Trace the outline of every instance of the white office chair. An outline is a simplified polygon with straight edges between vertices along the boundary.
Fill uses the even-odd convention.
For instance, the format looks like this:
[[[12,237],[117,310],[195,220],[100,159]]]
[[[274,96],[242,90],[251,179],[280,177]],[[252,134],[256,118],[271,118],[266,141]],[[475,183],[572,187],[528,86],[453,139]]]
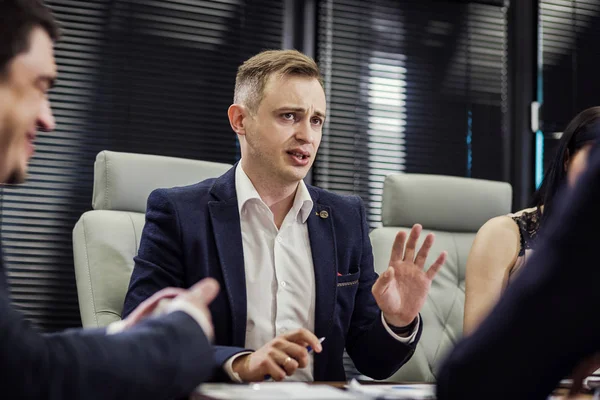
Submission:
[[[428,232],[435,232],[436,238],[427,261],[428,267],[443,250],[449,251],[447,261],[434,280],[427,300],[421,312],[424,325],[422,336],[413,358],[388,380],[397,381],[434,382],[443,357],[451,349],[462,334],[465,295],[464,290],[466,260],[477,231],[490,218],[508,213],[511,209],[512,189],[508,183],[447,176],[412,174],[392,174],[386,178],[383,191],[382,228],[374,229],[370,235],[373,248],[375,269],[380,275],[388,266],[392,244],[398,231],[409,231],[415,223],[420,223],[424,228],[420,243]]]
[[[134,264],[133,258],[137,253],[144,224],[147,199],[151,191],[157,188],[188,185],[213,177],[218,177],[229,169],[231,165],[218,163],[159,156],[102,151],[97,156],[94,168],[94,181],[92,205],[93,210],[83,214],[75,226],[73,232],[73,246],[76,281],[82,323],[84,327],[103,327],[112,322],[120,320],[125,296]]]

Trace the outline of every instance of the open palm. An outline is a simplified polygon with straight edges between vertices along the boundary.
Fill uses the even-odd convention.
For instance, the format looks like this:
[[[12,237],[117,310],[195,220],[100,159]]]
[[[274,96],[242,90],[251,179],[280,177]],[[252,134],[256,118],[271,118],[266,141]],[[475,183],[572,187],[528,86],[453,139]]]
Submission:
[[[372,292],[378,305],[382,311],[387,322],[398,327],[409,325],[417,316],[425,301],[433,279],[444,263],[447,255],[444,250],[426,272],[424,269],[426,260],[430,249],[434,241],[433,233],[428,234],[417,254],[416,251],[417,243],[423,227],[417,224],[412,227],[409,237],[405,232],[398,232],[393,245],[388,269],[380,276],[373,286]]]

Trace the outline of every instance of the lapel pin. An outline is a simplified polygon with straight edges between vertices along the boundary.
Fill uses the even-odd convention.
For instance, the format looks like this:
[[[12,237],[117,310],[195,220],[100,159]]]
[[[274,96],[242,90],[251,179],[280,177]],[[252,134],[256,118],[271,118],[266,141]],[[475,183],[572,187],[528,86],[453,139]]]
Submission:
[[[329,217],[329,213],[327,211],[323,210],[318,213],[318,215],[323,219],[325,219]]]

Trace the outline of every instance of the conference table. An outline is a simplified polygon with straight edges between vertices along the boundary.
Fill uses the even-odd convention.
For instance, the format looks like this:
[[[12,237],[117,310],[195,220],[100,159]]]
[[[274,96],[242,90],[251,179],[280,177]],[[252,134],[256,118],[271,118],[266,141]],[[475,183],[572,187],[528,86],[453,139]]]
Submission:
[[[595,400],[593,394],[589,393],[584,393],[576,395],[572,397],[568,397],[568,388],[564,387],[559,387],[554,392],[547,400]],[[233,397],[210,395],[204,394],[200,392],[194,392],[189,398],[189,400],[207,400],[230,399],[247,399],[243,396],[237,397]],[[347,382],[316,382],[310,385],[325,385],[334,388],[340,392],[340,399],[347,399],[346,393],[345,389],[348,384]],[[354,399],[367,399],[371,400],[375,397],[369,396],[363,396],[352,393],[355,396]],[[430,396],[425,397],[397,397],[400,398],[425,399],[430,400],[434,398]],[[382,382],[360,382],[364,385],[368,385],[373,384],[382,385]],[[232,389],[251,385],[242,385],[232,384],[228,386]],[[403,385],[405,384],[393,383],[384,383],[384,385]],[[419,387],[421,384],[409,384],[410,386]],[[228,385],[223,385],[224,393],[227,389]],[[335,397],[326,397],[329,399],[335,400]],[[307,396],[302,398],[309,399],[313,397]],[[427,387],[431,385],[423,385]]]

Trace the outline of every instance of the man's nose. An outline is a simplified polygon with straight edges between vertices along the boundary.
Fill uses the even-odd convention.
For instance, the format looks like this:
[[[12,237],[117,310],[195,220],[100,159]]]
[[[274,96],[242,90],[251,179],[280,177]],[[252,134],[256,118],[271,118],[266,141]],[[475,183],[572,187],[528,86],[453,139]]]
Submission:
[[[306,120],[296,125],[296,130],[295,135],[297,139],[303,142],[311,144],[315,141],[313,129],[311,125],[310,120]]]
[[[55,128],[55,119],[52,112],[49,100],[47,98],[43,103],[40,110],[37,121],[36,121],[38,129],[47,132],[53,131]]]

